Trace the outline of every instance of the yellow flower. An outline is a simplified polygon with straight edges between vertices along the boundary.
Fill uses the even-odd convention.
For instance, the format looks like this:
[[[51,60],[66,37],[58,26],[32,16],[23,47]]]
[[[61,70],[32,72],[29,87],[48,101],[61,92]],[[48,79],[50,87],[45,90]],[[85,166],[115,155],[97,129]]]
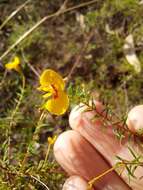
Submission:
[[[40,82],[41,86],[38,89],[43,91],[47,93],[43,95],[44,98],[48,98],[48,99],[44,105],[43,108],[47,109],[47,110],[53,114],[57,115],[61,115],[65,113],[68,108],[69,104],[69,99],[66,93],[65,91],[64,93],[65,83],[63,79],[59,74],[54,71],[50,69],[46,69],[41,75],[40,78]]]
[[[52,145],[53,144],[54,144],[57,138],[57,135],[54,135],[53,139],[52,137],[48,137],[48,144]]]
[[[14,70],[18,72],[19,72],[21,71],[20,66],[20,60],[18,56],[15,56],[13,60],[14,61],[12,61],[9,63],[8,63],[5,65],[6,69],[10,70]]]
[[[48,69],[44,71],[40,77],[40,83],[42,87],[44,87],[46,88],[41,90],[48,91],[50,91],[48,90],[52,88],[51,84],[52,85],[53,84],[56,89],[60,90],[64,90],[65,86],[65,83],[63,79],[59,74],[54,71],[50,69]]]

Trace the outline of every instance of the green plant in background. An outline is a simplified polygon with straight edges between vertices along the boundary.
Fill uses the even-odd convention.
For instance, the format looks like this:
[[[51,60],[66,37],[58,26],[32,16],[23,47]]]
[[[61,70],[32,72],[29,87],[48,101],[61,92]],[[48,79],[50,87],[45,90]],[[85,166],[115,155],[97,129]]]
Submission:
[[[70,109],[82,101],[89,106],[89,100],[97,98],[109,106],[106,112],[117,113],[118,117],[115,122],[125,121],[125,115],[132,105],[142,103],[142,87],[143,83],[142,70],[140,74],[135,73],[134,68],[129,64],[124,55],[123,48],[126,36],[131,33],[134,37],[135,50],[141,62],[142,60],[142,36],[143,32],[142,27],[142,21],[143,6],[139,5],[139,1],[135,0],[110,1],[110,0],[91,2],[85,2],[79,1],[79,4],[72,0],[68,2],[57,12],[57,1],[22,1],[20,7],[16,0],[12,4],[7,1],[0,2],[0,11],[1,17],[0,38],[1,36],[0,49],[3,63],[7,63],[11,59],[16,71],[20,71],[20,75],[15,72],[10,73],[0,67],[0,77],[1,81],[0,86],[1,91],[0,114],[0,128],[1,142],[0,149],[1,153],[0,160],[0,189],[39,189],[43,188],[53,190],[57,190],[61,189],[66,175],[55,161],[52,149],[53,139],[49,138],[47,143],[47,138],[57,135],[68,128],[68,112],[63,116],[59,116],[51,115],[46,112],[41,112],[39,105],[43,104],[43,98],[37,90],[39,73],[47,68],[51,68],[57,71],[66,77],[61,83],[68,83],[65,87],[70,100]],[[121,165],[128,170],[129,176],[133,176],[136,167],[142,163],[139,156],[134,154],[134,150],[129,149],[133,156],[133,160],[123,165],[124,160],[118,157],[118,163],[115,167],[105,172],[105,174],[115,169]],[[58,90],[62,96],[65,92],[63,87],[59,89],[57,85],[56,88],[50,88],[50,94],[46,95],[46,102],[51,101],[51,97],[56,96]],[[121,140],[124,136],[124,132],[119,128],[115,131],[115,135]],[[109,122],[106,118],[102,118],[105,122],[105,126]],[[75,14],[81,15],[77,22]],[[63,113],[67,110],[68,104],[67,102]],[[17,13],[7,17],[12,12]],[[23,79],[23,85],[21,85],[21,76]],[[50,16],[48,14],[52,12],[55,13]],[[45,18],[45,20],[41,22],[41,18]],[[7,68],[11,69],[11,64]],[[59,1],[58,4],[64,3]],[[93,105],[92,109],[96,109]],[[133,167],[129,166],[133,163]],[[48,110],[51,110],[48,105]],[[24,164],[22,166],[22,159]]]

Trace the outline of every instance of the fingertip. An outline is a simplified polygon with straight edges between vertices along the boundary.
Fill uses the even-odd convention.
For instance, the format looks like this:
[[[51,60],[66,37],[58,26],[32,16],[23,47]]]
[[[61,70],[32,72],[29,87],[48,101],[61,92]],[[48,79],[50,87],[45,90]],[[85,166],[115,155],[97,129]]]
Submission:
[[[129,111],[126,123],[129,129],[132,133],[136,133],[142,135],[143,133],[143,105],[140,105],[136,106]]]
[[[59,135],[55,143],[53,148],[55,157],[58,159],[60,157],[59,154],[60,151],[68,150],[69,147],[70,149],[71,144],[71,140],[73,137],[75,133],[74,131],[70,130],[68,131],[67,131]]]
[[[71,112],[69,116],[69,123],[71,127],[72,128],[76,128],[74,127],[78,126],[80,119],[80,118],[82,114],[87,108],[87,106],[81,103],[82,104],[78,104],[80,105],[74,107]]]
[[[86,118],[91,119],[93,118],[95,114],[95,110],[93,111],[88,111],[88,108],[91,108],[86,105],[82,103],[79,104],[79,105],[74,108],[73,109],[70,114],[69,119],[69,123],[72,129],[76,129],[79,125],[82,125],[82,118],[86,116]],[[104,110],[102,103],[98,101],[94,100],[94,102],[96,109],[98,112],[102,112],[103,108]],[[90,106],[90,103],[89,104]]]
[[[82,177],[78,176],[74,175],[76,176],[72,176],[67,179],[64,185],[62,190],[87,190],[88,186],[88,184]]]
[[[77,159],[76,150],[80,149],[80,147],[84,142],[83,138],[81,136],[78,132],[71,130],[70,130],[61,134],[57,139],[54,145],[53,151],[54,149],[54,155],[57,161],[68,174],[71,175],[72,173],[72,175],[76,173],[76,170],[74,166],[73,165],[73,161],[74,163]]]

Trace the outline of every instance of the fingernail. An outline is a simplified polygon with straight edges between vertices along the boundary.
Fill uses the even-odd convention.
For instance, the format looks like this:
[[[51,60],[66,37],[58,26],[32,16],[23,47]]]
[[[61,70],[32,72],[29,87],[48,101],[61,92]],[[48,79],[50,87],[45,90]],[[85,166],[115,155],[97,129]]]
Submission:
[[[73,176],[69,178],[68,178],[65,183],[63,187],[63,190],[87,190],[88,185],[86,181],[82,178],[78,176]]]

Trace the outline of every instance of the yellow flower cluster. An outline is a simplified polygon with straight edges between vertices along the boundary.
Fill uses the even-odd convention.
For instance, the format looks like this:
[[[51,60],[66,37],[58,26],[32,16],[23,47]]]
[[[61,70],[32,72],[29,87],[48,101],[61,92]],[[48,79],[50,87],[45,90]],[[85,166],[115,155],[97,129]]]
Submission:
[[[20,67],[20,60],[18,56],[15,56],[13,60],[5,65],[6,69],[10,70],[14,70],[18,72],[22,71],[21,70]]]
[[[67,92],[64,92],[65,87],[65,83],[63,79],[59,74],[54,71],[50,69],[47,69],[41,74],[40,79],[40,85],[41,85],[38,89],[43,91],[47,93],[43,95],[43,97],[48,99],[44,105],[43,108],[47,109],[47,110],[53,114],[57,115],[61,115],[65,113],[68,108],[69,104],[69,99],[66,93]]]

